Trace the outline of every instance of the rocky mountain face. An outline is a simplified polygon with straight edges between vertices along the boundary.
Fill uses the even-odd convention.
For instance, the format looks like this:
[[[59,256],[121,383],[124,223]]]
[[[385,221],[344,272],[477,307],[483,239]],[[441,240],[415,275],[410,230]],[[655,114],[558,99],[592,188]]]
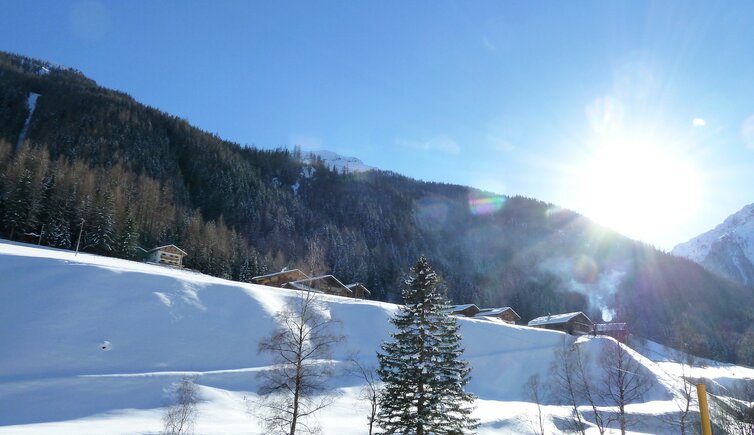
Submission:
[[[754,285],[754,204],[750,204],[727,218],[724,222],[713,229],[705,233],[675,247],[671,252],[675,255],[684,257],[696,262],[713,272],[745,285]]]

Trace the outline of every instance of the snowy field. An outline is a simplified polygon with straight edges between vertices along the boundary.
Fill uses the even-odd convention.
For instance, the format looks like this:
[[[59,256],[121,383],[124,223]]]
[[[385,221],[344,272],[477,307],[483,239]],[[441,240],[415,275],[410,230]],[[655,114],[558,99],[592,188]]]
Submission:
[[[229,281],[196,273],[141,263],[0,241],[0,434],[153,434],[161,432],[161,419],[171,386],[187,374],[195,375],[201,398],[196,434],[242,434],[263,433],[248,406],[258,388],[257,373],[270,365],[269,357],[257,353],[258,341],[275,328],[273,316],[295,292]],[[539,374],[545,384],[551,383],[549,366],[565,334],[481,320],[460,319],[466,357],[472,365],[472,379],[467,389],[478,396],[476,415],[481,421],[478,434],[527,433],[537,405],[529,402],[523,387],[530,375]],[[396,305],[322,295],[346,340],[333,354],[341,373],[330,384],[341,396],[318,416],[324,434],[367,434],[366,415],[368,403],[359,400],[360,380],[346,374],[347,358],[357,351],[363,365],[376,365],[375,353],[392,328],[388,321]],[[657,383],[640,402],[629,406],[629,411],[639,418],[634,433],[676,433],[665,425],[661,415],[677,411],[678,365],[669,358],[670,350],[649,342],[642,354],[631,352]],[[699,375],[724,385],[739,377],[754,377],[754,369],[710,363]],[[543,408],[547,433],[559,433],[569,408],[556,405],[549,394]],[[579,343],[585,354],[594,357],[610,338],[582,338]]]

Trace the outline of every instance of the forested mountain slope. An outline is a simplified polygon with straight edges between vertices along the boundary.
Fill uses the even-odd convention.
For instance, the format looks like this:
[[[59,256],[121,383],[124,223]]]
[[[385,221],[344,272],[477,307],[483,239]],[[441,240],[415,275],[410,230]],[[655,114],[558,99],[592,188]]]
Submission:
[[[126,94],[102,88],[76,71],[9,54],[0,54],[0,234],[6,238],[38,242],[33,234],[42,234],[41,244],[74,248],[83,218],[82,246],[85,251],[135,259],[139,248],[173,242],[188,251],[187,266],[214,275],[247,281],[252,275],[297,266],[311,273],[331,272],[345,282],[364,281],[375,299],[397,301],[402,275],[421,253],[426,254],[443,275],[453,301],[513,306],[525,320],[550,312],[584,310],[598,321],[600,316],[628,321],[634,333],[666,343],[691,334],[699,338],[689,343],[689,351],[734,361],[739,353],[739,339],[754,319],[752,290],[715,276],[688,260],[673,257],[596,225],[576,213],[529,198],[500,196],[467,187],[418,181],[396,174],[377,170],[345,174],[330,170],[320,161],[303,160],[299,150],[262,150],[225,141],[189,125],[186,121],[140,104]],[[31,94],[39,94],[34,105],[29,104]]]

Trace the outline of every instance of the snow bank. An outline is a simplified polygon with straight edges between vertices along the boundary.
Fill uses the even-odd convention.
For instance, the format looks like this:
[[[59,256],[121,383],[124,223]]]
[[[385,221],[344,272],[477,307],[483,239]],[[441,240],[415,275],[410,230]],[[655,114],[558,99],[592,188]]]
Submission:
[[[243,399],[256,397],[256,373],[269,367],[269,357],[257,354],[257,343],[275,327],[274,314],[297,292],[224,280],[192,272],[136,262],[0,241],[0,354],[0,433],[146,433],[159,431],[161,412],[169,386],[186,374],[196,375],[203,401],[196,432],[247,433],[259,430]],[[562,344],[563,333],[460,317],[465,355],[474,370],[468,389],[479,397],[477,415],[483,421],[478,433],[519,433],[527,428],[527,419],[536,407],[528,402],[522,387],[530,376],[537,373],[546,381],[554,352]],[[355,352],[365,365],[376,365],[375,353],[392,328],[388,320],[398,307],[391,304],[322,295],[346,340],[333,354],[339,368],[345,370],[346,360]],[[343,395],[319,417],[325,433],[364,433],[366,404],[358,400],[360,380],[343,375],[331,383]],[[654,361],[630,352],[660,383],[647,400],[667,401],[672,396],[673,382]],[[566,416],[568,410],[551,403],[546,406],[548,428],[556,429],[557,415]],[[581,343],[587,354],[598,354],[609,338],[596,338]]]

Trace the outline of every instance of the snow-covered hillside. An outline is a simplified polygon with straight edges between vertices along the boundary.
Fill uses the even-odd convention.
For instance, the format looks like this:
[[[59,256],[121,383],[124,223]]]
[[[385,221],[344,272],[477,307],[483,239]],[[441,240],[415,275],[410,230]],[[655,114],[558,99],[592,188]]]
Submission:
[[[750,204],[727,218],[724,222],[713,229],[684,243],[677,245],[672,251],[674,255],[685,257],[702,265],[712,271],[744,284],[754,285],[754,204]]]
[[[267,356],[256,354],[257,343],[275,327],[273,316],[295,292],[286,290],[232,282],[184,270],[84,254],[0,241],[0,434],[110,434],[159,433],[167,389],[185,374],[196,374],[202,400],[196,432],[213,434],[262,433],[245,400],[254,398],[258,385],[256,374],[271,364]],[[549,368],[555,352],[562,344],[563,333],[474,319],[460,319],[466,355],[473,369],[469,390],[478,396],[476,415],[481,419],[480,434],[525,433],[536,408],[527,398],[523,387],[530,375],[537,374],[549,385]],[[375,353],[392,328],[388,321],[396,305],[326,296],[330,316],[338,320],[346,340],[334,354],[338,367],[345,370],[347,357],[356,351],[365,365],[376,364]],[[643,416],[634,428],[642,433],[672,433],[656,415],[678,410],[673,400],[678,384],[672,364],[662,356],[655,362],[631,351],[645,371],[645,375],[658,383],[640,402],[629,407],[630,412]],[[318,416],[325,434],[365,434],[367,403],[358,400],[360,380],[342,373],[330,385],[342,395]],[[568,409],[546,398],[547,432],[558,432],[557,422],[568,414]],[[611,338],[581,338],[579,346],[594,359]],[[709,377],[754,376],[748,369],[727,366]]]
[[[364,164],[359,158],[343,156],[332,151],[324,150],[320,150],[316,151],[311,151],[306,153],[307,157],[318,156],[324,161],[325,165],[340,172],[354,173],[359,172],[363,172],[375,169],[374,167]]]

